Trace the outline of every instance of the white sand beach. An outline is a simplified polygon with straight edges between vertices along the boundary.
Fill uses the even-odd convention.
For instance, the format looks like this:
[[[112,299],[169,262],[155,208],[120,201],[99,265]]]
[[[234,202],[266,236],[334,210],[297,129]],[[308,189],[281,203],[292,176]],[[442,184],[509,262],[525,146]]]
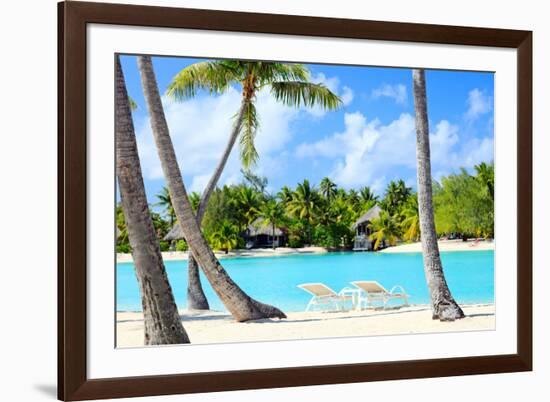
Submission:
[[[309,247],[297,248],[279,247],[275,249],[269,248],[257,248],[249,250],[233,250],[228,253],[220,252],[215,253],[218,258],[247,257],[269,257],[291,255],[301,255],[327,253],[330,251],[323,247],[311,246]],[[467,251],[494,250],[494,241],[490,240],[481,240],[477,241],[473,240],[463,241],[459,239],[455,240],[442,240],[438,241],[440,251]],[[378,251],[384,253],[410,253],[421,252],[421,242],[402,244]],[[164,261],[188,260],[188,252],[170,251],[161,253]],[[132,255],[120,253],[116,255],[118,263],[132,262]]]
[[[284,340],[355,336],[365,336],[445,332],[491,330],[495,329],[495,316],[494,305],[490,305],[474,305],[462,306],[467,318],[453,322],[442,322],[431,319],[431,312],[428,306],[415,306],[390,310],[370,310],[339,312],[310,312],[288,313],[288,318],[280,320],[261,320],[244,323],[235,322],[231,316],[225,313],[211,311],[203,312],[194,312],[180,311],[183,324],[193,344]],[[143,346],[143,317],[141,312],[117,312],[117,347],[132,347]]]
[[[226,254],[223,252],[217,252],[215,253],[218,258],[247,257],[268,257],[290,255],[317,254],[329,252],[326,248],[314,246],[298,248],[279,247],[275,249],[271,248],[256,248],[249,250],[243,249],[237,250],[233,250]],[[164,261],[184,260],[188,260],[188,252],[169,251],[161,253]],[[133,262],[131,254],[127,254],[117,253],[117,263]]]
[[[438,242],[439,250],[444,252],[453,251],[471,251],[490,250],[494,250],[494,240],[476,240],[472,239],[467,241],[462,241],[460,238],[455,240],[439,240]],[[413,253],[422,251],[421,245],[420,241],[415,243],[409,243],[387,248],[380,251],[382,253]]]

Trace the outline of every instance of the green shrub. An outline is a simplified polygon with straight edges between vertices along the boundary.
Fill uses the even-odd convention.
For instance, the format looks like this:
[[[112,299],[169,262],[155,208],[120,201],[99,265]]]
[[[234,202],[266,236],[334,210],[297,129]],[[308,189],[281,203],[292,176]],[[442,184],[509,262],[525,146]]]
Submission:
[[[119,253],[130,253],[131,251],[130,245],[127,243],[120,243],[122,244],[117,244],[116,248],[116,252]]]
[[[185,240],[178,240],[176,243],[176,251],[183,251],[183,252],[188,250],[188,246]]]
[[[160,241],[160,244],[159,242],[161,252],[168,251],[169,251],[170,247],[170,243],[167,241]]]
[[[290,233],[288,240],[288,246],[291,248],[299,248],[304,246],[304,241],[302,237],[297,235],[291,234]]]

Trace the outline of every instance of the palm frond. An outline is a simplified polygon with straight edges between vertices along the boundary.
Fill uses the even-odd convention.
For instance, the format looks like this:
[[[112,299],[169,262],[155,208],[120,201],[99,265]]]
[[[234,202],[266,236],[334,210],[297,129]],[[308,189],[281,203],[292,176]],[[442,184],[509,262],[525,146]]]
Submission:
[[[201,62],[190,65],[179,72],[173,79],[167,88],[166,95],[175,100],[181,100],[190,98],[196,95],[199,90],[204,90],[208,91],[212,94],[217,93],[222,93],[228,89],[232,83],[239,81],[239,75],[238,66],[234,66],[224,62],[212,61],[214,62]]]
[[[259,126],[259,121],[256,108],[252,101],[243,102],[242,107],[244,108],[241,122],[239,123],[240,127],[240,155],[242,163],[245,169],[247,169],[256,164],[258,158],[258,154],[254,142],[257,130]]]
[[[260,79],[260,85],[272,84],[272,82],[281,81],[281,82],[288,81],[307,82],[310,78],[310,73],[307,67],[302,64],[274,63],[269,62],[259,62],[254,64],[254,71]]]
[[[271,93],[277,100],[288,106],[297,107],[303,105],[307,107],[318,105],[328,110],[333,110],[337,109],[342,105],[342,101],[339,96],[335,94],[322,84],[318,84],[302,81],[280,81],[271,83]]]

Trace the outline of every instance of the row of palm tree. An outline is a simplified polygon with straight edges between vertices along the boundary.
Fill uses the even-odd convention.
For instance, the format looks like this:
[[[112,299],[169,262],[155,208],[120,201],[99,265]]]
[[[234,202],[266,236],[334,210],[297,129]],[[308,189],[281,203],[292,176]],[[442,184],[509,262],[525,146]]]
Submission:
[[[382,210],[379,218],[372,221],[370,227],[375,250],[383,244],[393,245],[398,241],[420,241],[420,229],[418,195],[402,180],[390,181],[380,199],[369,187],[347,190],[340,188],[328,177],[323,178],[318,187],[312,186],[307,179],[293,188],[285,186],[275,195],[265,193],[266,177],[259,177],[248,172],[244,183],[215,189],[211,197],[211,202],[206,210],[201,228],[212,248],[227,251],[243,247],[246,239],[246,228],[254,222],[270,227],[273,238],[277,228],[283,229],[289,236],[289,246],[298,247],[308,244],[332,248],[351,248],[354,236],[351,226],[363,214],[375,205],[379,205]],[[494,186],[494,181],[486,178],[494,169],[493,164],[483,163],[474,167],[475,174],[471,175],[464,171],[444,177],[433,185],[434,210],[437,235],[459,234],[466,238],[474,236],[492,237],[493,231],[492,211],[493,203],[490,191]],[[152,206],[161,206],[164,217],[164,223],[158,213],[151,212],[154,225],[161,240],[173,225],[173,208],[165,186],[156,196],[159,201]],[[126,230],[121,220],[119,245],[128,241],[125,236]],[[195,192],[189,195],[191,205],[196,204],[201,195]],[[229,234],[227,243],[222,248],[220,241],[224,233]],[[179,249],[187,250],[187,246],[183,240],[177,244]],[[161,241],[161,250],[169,250],[169,243]],[[222,225],[233,227],[231,231],[220,229]],[[121,251],[128,249],[121,246]]]
[[[236,61],[230,60],[196,63],[182,70],[168,86],[167,95],[178,101],[184,101],[203,90],[219,95],[235,85],[242,88],[241,102],[223,154],[201,198],[187,194],[171,140],[151,59],[147,56],[138,56],[137,61],[153,134],[168,190],[162,195],[161,202],[170,204],[169,218],[171,223],[178,220],[190,249],[188,302],[191,308],[196,304],[201,308],[207,304],[197,271],[200,267],[216,293],[231,314],[239,321],[272,317],[285,317],[284,313],[275,307],[263,304],[251,298],[232,280],[216,258],[201,229],[212,195],[219,191],[216,187],[235,142],[239,139],[241,160],[245,168],[251,168],[259,157],[254,144],[259,121],[255,103],[258,92],[267,89],[276,100],[293,107],[309,107],[317,105],[332,111],[341,105],[341,99],[324,86],[310,82],[308,68],[299,64]],[[178,316],[173,296],[160,255],[160,249],[145,194],[131,114],[132,104],[126,90],[120,62],[117,56],[116,80],[117,174],[127,233],[135,263],[145,316],[145,344],[190,342]],[[321,182],[320,193],[305,180],[292,193],[283,188],[278,200],[265,198],[257,209],[248,208],[255,198],[249,187],[241,187],[235,202],[235,210],[240,211],[239,229],[250,222],[255,212],[274,228],[288,215],[296,220],[305,230],[307,241],[311,245],[316,218],[335,225],[332,229],[339,231],[349,218],[350,208],[346,203],[371,205],[378,201],[370,189],[363,189],[359,192],[347,192],[345,201],[341,190],[328,180]],[[463,314],[447,289],[437,247],[433,207],[425,81],[423,70],[413,70],[417,140],[418,196],[418,216],[424,255],[426,276],[431,295],[434,318],[445,319],[461,318]],[[222,221],[220,229],[212,234],[211,239],[219,248],[233,248],[238,240],[231,223]],[[395,216],[397,204],[409,195],[398,186],[386,200],[388,213]]]

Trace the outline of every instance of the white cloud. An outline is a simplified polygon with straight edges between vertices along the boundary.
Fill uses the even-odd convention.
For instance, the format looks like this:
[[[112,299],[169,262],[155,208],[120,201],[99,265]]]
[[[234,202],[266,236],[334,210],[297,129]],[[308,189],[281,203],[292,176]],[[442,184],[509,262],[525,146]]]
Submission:
[[[354,93],[353,93],[352,89],[347,86],[344,86],[342,89],[342,93],[340,94],[342,101],[344,105],[345,106],[349,105],[352,101],[354,97]]]
[[[216,97],[205,96],[192,99],[182,103],[173,102],[163,99],[164,109],[180,168],[187,179],[190,191],[202,191],[207,183],[226,145],[232,126],[233,118],[240,104],[240,92],[232,88],[223,95]],[[268,176],[273,169],[269,168],[277,164],[276,160],[284,147],[291,139],[290,123],[299,116],[300,111],[286,106],[275,101],[265,89],[259,93],[256,104],[261,125],[256,137],[256,146],[260,156],[257,171]],[[136,123],[138,146],[144,176],[149,179],[162,179],[163,175],[150,127],[149,118]],[[239,181],[241,166],[237,141],[220,180],[220,184],[231,184]],[[284,170],[280,166],[278,174]]]
[[[485,92],[478,90],[480,89],[475,88],[469,92],[467,101],[468,109],[465,115],[467,120],[473,120],[480,116],[480,115],[488,113],[492,110],[492,97],[488,96]]]
[[[405,104],[407,97],[407,91],[405,85],[401,84],[391,85],[385,84],[373,90],[371,96],[375,99],[382,97],[388,97],[393,99],[398,104]]]
[[[201,192],[206,185],[225,147],[232,126],[233,118],[239,106],[241,94],[237,89],[231,88],[220,97],[202,96],[179,103],[163,98],[164,109],[180,168],[188,181],[189,190]],[[327,112],[320,107],[294,109],[275,101],[267,88],[258,93],[256,103],[260,124],[256,137],[256,147],[260,157],[255,171],[272,179],[276,175],[283,175],[288,155],[284,150],[292,135],[290,124],[304,112],[321,119]],[[163,175],[150,127],[149,118],[136,122],[136,131],[141,162],[144,176],[149,179],[162,179]],[[346,106],[353,100],[353,92],[348,86],[341,87],[339,77],[328,77],[321,73],[312,77],[313,82],[322,83],[341,97]],[[241,166],[237,141],[220,180],[220,184],[233,184],[241,179],[240,170]]]
[[[385,172],[390,166],[401,166],[414,167],[414,120],[410,114],[403,114],[396,120],[387,125],[382,125],[379,120],[367,121],[366,117],[361,112],[345,113],[344,120],[345,130],[332,135],[312,144],[301,144],[297,149],[297,157],[322,157],[334,159],[333,169],[330,175],[340,186],[350,187],[368,184],[373,185]]]
[[[326,75],[322,73],[318,73],[311,76],[311,81],[317,84],[322,84],[340,97],[344,106],[348,106],[353,100],[354,96],[353,90],[346,86],[340,87],[340,81],[338,77],[326,77]],[[302,108],[307,112],[316,117],[321,117],[325,115],[327,111],[319,106],[315,106],[311,108]]]
[[[386,176],[396,169],[410,171],[410,177],[402,177],[410,183],[416,183],[416,138],[414,116],[404,113],[397,119],[384,126],[377,118],[369,122],[361,112],[344,114],[344,130],[313,143],[303,143],[297,147],[295,156],[305,158],[325,158],[333,161],[330,176],[338,185],[348,188],[369,185],[377,192],[381,192],[386,184]],[[433,172],[449,172],[463,166],[470,167],[482,161],[493,160],[493,140],[489,137],[481,139],[476,138],[460,144],[458,127],[443,119],[435,125],[435,129],[430,135],[430,143]]]
[[[458,131],[458,127],[449,123],[447,120],[441,120],[436,126],[435,132],[430,135],[430,147],[432,164],[445,164],[448,157],[453,147],[459,140]]]

